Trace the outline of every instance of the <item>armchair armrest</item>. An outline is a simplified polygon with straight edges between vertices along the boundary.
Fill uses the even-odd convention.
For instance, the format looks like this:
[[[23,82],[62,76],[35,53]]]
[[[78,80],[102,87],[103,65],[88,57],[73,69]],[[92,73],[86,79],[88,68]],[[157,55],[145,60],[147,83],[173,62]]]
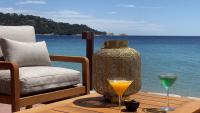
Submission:
[[[11,82],[11,94],[12,104],[14,101],[16,106],[19,106],[20,90],[20,86],[19,75],[19,67],[16,63],[5,61],[0,61],[0,70],[10,70]],[[16,104],[16,102],[17,102],[19,103]]]
[[[52,61],[57,61],[68,62],[81,63],[82,65],[82,81],[83,85],[86,87],[86,91],[88,95],[90,90],[89,74],[89,61],[86,57],[72,56],[57,56],[51,55],[50,58]]]

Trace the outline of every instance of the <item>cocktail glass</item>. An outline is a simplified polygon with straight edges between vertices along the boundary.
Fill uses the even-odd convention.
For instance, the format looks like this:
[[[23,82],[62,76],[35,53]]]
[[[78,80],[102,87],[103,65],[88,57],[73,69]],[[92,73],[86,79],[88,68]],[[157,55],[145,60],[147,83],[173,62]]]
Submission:
[[[161,83],[163,86],[167,91],[167,106],[166,107],[162,107],[159,109],[166,111],[173,111],[176,109],[172,107],[170,107],[169,102],[169,88],[173,85],[177,78],[177,75],[173,73],[165,73],[160,75],[159,74],[159,78],[161,82]]]
[[[126,90],[131,84],[133,81],[134,80],[129,80],[122,78],[108,78],[108,81],[110,85],[111,85],[115,92],[118,96],[119,102],[118,100],[119,104],[119,113],[121,113],[121,100],[123,95]]]

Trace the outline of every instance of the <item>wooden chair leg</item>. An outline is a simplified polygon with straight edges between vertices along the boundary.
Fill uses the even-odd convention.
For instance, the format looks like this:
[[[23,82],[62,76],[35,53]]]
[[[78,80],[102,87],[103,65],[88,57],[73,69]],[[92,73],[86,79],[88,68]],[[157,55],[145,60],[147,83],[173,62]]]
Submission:
[[[26,105],[26,109],[28,109],[32,108],[32,105],[28,105],[27,107]]]
[[[15,104],[14,106],[12,103],[11,107],[12,105],[12,113],[19,111],[20,111],[20,107],[19,106]]]
[[[20,101],[18,97],[16,95],[12,95],[11,98],[11,103],[12,109],[12,113],[15,112],[20,111],[20,102],[18,101]]]

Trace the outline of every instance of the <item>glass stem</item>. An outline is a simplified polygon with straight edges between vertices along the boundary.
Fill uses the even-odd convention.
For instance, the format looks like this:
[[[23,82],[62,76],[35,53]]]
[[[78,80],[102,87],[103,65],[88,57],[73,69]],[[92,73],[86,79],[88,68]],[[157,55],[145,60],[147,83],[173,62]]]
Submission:
[[[167,90],[167,106],[169,109],[169,87]]]
[[[119,113],[121,113],[121,96],[117,96],[119,97]]]

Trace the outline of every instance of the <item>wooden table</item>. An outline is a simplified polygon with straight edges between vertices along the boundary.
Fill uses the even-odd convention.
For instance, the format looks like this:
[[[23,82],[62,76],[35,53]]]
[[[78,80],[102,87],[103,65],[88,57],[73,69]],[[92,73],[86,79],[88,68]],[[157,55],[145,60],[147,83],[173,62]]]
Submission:
[[[105,103],[101,95],[100,95],[96,93],[91,93],[91,94],[74,98],[61,101],[43,106],[17,112],[15,113],[118,113],[118,109],[117,105]],[[140,102],[140,106],[137,111],[137,113],[165,113],[163,112],[159,112],[158,108],[162,106],[166,106],[167,98],[164,96],[153,94],[141,92],[131,96],[131,98],[133,98]],[[170,97],[170,106],[172,106],[176,108],[176,110],[169,113],[200,113],[200,100],[196,100],[182,97]],[[125,108],[124,106],[122,112],[126,113]]]

